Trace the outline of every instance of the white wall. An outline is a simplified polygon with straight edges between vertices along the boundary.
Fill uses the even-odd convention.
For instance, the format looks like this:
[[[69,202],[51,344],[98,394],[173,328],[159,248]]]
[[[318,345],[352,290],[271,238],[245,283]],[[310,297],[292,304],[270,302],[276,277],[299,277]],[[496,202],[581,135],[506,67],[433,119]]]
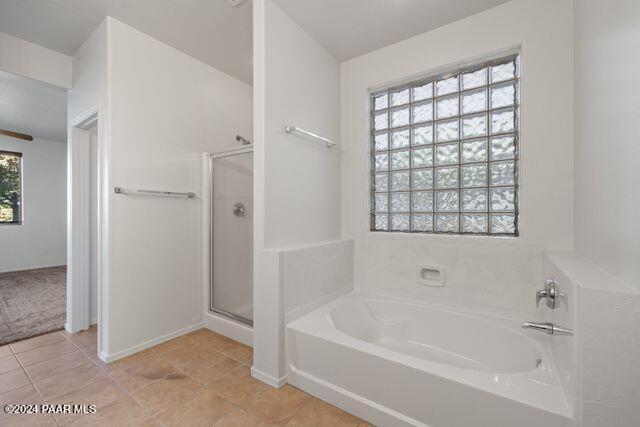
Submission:
[[[356,286],[369,285],[400,288],[409,291],[486,303],[509,304],[511,308],[532,309],[530,294],[540,285],[541,250],[571,249],[573,237],[572,158],[572,40],[571,18],[572,8],[570,0],[516,0],[432,31],[342,63],[342,236],[356,238],[355,273]],[[520,238],[499,238],[466,236],[398,235],[368,232],[369,188],[368,90],[416,77],[440,69],[484,57],[521,46],[521,87]],[[450,281],[445,289],[425,289],[415,284],[416,267],[419,263],[445,266]]]
[[[595,0],[574,0],[574,34],[575,182],[575,245],[578,253],[591,260],[593,272],[583,273],[585,285],[580,301],[583,318],[583,331],[580,363],[584,377],[581,390],[583,402],[582,419],[584,427],[637,425],[638,419],[637,406],[640,393],[639,363],[640,293],[640,224],[637,212],[640,206],[637,194],[640,181],[638,133],[640,85],[621,76],[636,76],[640,71],[640,59],[636,53],[640,40],[640,3],[630,0],[603,2]]]
[[[636,54],[640,41],[640,3],[634,0],[605,2],[594,0],[580,0],[575,3],[575,211],[576,249],[622,280],[640,290],[640,222],[638,218],[640,200],[637,196],[640,180],[638,132],[640,87],[634,79],[640,72],[640,57]]]
[[[353,290],[353,240],[345,239],[289,249],[284,254],[284,295],[285,321],[288,322],[349,291]]]
[[[96,292],[105,289],[108,281],[106,251],[108,244],[108,225],[106,189],[107,176],[109,121],[107,63],[107,42],[110,19],[106,18],[94,31],[73,56],[73,77],[72,86],[67,95],[68,141],[68,167],[67,186],[68,190],[67,219],[68,262],[67,277],[67,329],[74,332],[87,327],[95,314],[95,309],[100,314]],[[102,237],[102,242],[88,242],[83,239],[91,235],[91,183],[90,177],[92,158],[92,148],[96,148],[97,182],[101,189],[97,195],[98,213],[97,219],[99,226],[98,235]],[[91,147],[96,138],[91,138],[88,131],[81,130],[72,126],[98,112],[97,146]],[[108,335],[107,324],[98,319],[100,326],[98,333],[98,351],[102,352],[106,347],[104,336]],[[101,259],[97,266],[91,263],[92,248],[86,244],[100,243]],[[88,304],[93,308],[87,313],[83,304]],[[90,290],[82,288],[84,283],[91,283]],[[92,274],[97,279],[98,283],[92,283]]]
[[[23,270],[62,265],[66,265],[66,144],[47,140],[35,139],[31,143],[0,135],[0,150],[18,152],[22,153],[23,217],[23,225],[0,225],[0,272]]]
[[[26,41],[8,34],[0,32],[0,69],[47,83],[64,88],[70,88],[72,84],[72,58],[66,55],[60,53]]]
[[[111,19],[108,32],[109,118],[109,246],[108,323],[109,333],[108,358],[118,357],[164,337],[200,325],[202,321],[201,212],[201,154],[236,146],[235,134],[251,135],[251,87],[126,25]],[[112,192],[112,186],[195,192],[200,196],[196,199],[117,195]]]
[[[284,125],[295,125],[334,140],[339,140],[339,111],[340,71],[338,62],[321,46],[270,0],[256,0],[254,4],[254,116],[255,124],[254,193],[255,213],[254,234],[254,375],[274,385],[281,385],[284,380],[284,257],[280,248],[287,246],[336,239],[340,232],[340,169],[339,144],[332,149],[296,135],[286,135]]]

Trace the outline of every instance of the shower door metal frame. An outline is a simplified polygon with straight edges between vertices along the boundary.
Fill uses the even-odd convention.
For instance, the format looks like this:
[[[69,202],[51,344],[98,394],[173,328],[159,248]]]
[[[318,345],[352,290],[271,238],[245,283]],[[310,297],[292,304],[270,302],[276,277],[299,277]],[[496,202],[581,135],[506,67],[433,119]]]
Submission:
[[[210,201],[209,212],[210,212],[208,221],[209,227],[209,310],[214,313],[224,316],[252,327],[253,321],[233,313],[220,309],[214,307],[214,294],[213,290],[214,282],[214,228],[213,224],[214,208],[214,181],[213,174],[214,168],[213,163],[215,159],[235,156],[244,154],[253,153],[253,146],[243,146],[245,147],[236,148],[216,153],[209,154],[209,172],[208,170],[210,189],[209,195]]]

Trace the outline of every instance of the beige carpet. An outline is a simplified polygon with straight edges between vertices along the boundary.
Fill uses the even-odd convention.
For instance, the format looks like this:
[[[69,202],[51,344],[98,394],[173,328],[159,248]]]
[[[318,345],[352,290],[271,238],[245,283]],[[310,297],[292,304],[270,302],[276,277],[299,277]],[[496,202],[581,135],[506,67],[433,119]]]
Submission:
[[[0,345],[57,330],[63,329],[66,318],[66,266],[7,273],[0,273]]]

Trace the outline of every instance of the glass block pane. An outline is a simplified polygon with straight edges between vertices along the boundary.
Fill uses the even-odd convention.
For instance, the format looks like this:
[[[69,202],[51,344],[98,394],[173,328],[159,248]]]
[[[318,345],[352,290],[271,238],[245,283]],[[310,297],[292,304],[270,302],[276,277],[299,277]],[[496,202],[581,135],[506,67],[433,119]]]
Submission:
[[[413,145],[422,145],[429,144],[433,143],[433,125],[429,125],[425,126],[413,127]]]
[[[436,126],[436,138],[437,142],[445,142],[458,139],[459,121],[457,119],[446,121],[438,122]]]
[[[409,169],[409,150],[401,150],[403,151],[391,152],[391,167],[393,170],[402,169]]]
[[[461,167],[462,187],[472,187],[487,186],[487,170],[485,165],[468,165]]]
[[[443,80],[436,81],[436,92],[437,96],[447,95],[448,94],[453,93],[458,91],[458,76],[454,76]]]
[[[491,113],[491,134],[511,132],[515,129],[515,115],[514,110],[506,110],[494,112]]]
[[[436,100],[436,115],[438,119],[448,118],[459,114],[459,102],[458,95],[454,95],[444,98],[440,98]]]
[[[513,211],[515,208],[515,188],[499,188],[497,189],[491,189],[491,211]]]
[[[388,202],[388,194],[384,193],[386,194],[376,194],[374,200],[374,206],[375,212],[387,212],[389,207]]]
[[[415,168],[433,166],[433,155],[431,147],[427,147],[423,148],[417,148],[412,150],[412,157],[413,155],[412,166]]]
[[[504,233],[513,234],[515,231],[515,216],[512,214],[504,214],[500,215],[490,215],[490,232],[495,234],[496,233]]]
[[[393,191],[401,191],[410,189],[410,184],[409,180],[410,175],[409,172],[396,172],[391,174],[391,179],[392,187],[391,187]]]
[[[388,148],[388,133],[385,132],[381,133],[375,134],[374,139],[374,145],[375,151],[387,150]]]
[[[459,172],[457,167],[452,167],[448,168],[441,168],[436,170],[436,188],[442,189],[449,188],[457,188],[458,184]]]
[[[433,169],[424,169],[422,170],[416,170],[412,171],[412,186],[414,190],[418,190],[431,189],[433,186]]]
[[[388,106],[388,96],[386,92],[376,95],[374,95],[374,110],[378,110],[387,108]]]
[[[412,229],[416,231],[433,231],[433,215],[427,214],[414,214],[412,217]]]
[[[487,215],[471,214],[461,214],[461,220],[462,232],[471,233],[487,233]]]
[[[388,170],[388,154],[386,153],[375,154],[375,163],[374,168],[377,172],[378,171]]]
[[[370,102],[372,127],[371,148],[373,159],[370,181],[373,207],[371,230],[480,234],[515,234],[516,212],[517,182],[516,178],[518,133],[518,59],[508,60],[478,63],[477,68],[431,81],[419,80],[404,87],[372,93]]]
[[[459,232],[459,219],[457,214],[438,214],[436,218],[436,230],[440,232]]]
[[[466,114],[473,113],[486,110],[487,98],[486,89],[477,90],[468,92],[462,94],[462,114]]]
[[[394,231],[408,231],[410,228],[410,217],[408,214],[400,215],[391,215],[391,229]]]
[[[374,177],[374,187],[375,191],[388,191],[389,186],[388,185],[388,176],[387,172],[382,174],[376,174]]]
[[[414,87],[412,90],[412,100],[415,102],[431,98],[433,95],[433,84],[430,82],[423,85]]]
[[[516,99],[515,96],[516,96],[515,83],[511,82],[504,85],[495,86],[491,87],[490,102],[491,108],[493,109],[511,106],[515,104]]]
[[[436,146],[436,161],[437,165],[447,165],[454,164],[458,163],[458,142],[454,143],[442,144]]]
[[[429,121],[433,120],[433,103],[429,101],[429,102],[414,105],[412,108],[413,119],[413,123],[417,123]]]
[[[433,211],[433,192],[430,191],[424,192],[417,191],[412,194],[412,211]]]
[[[375,230],[385,231],[388,230],[388,216],[386,215],[375,215]]]
[[[491,184],[496,186],[499,185],[514,185],[515,181],[515,171],[513,162],[502,162],[500,163],[494,163],[490,165],[491,173]]]
[[[461,144],[462,162],[465,163],[485,161],[487,153],[486,152],[486,139],[481,139],[479,140],[473,140],[464,142]]]
[[[408,192],[401,193],[391,193],[391,212],[408,212],[410,206],[409,202],[410,198]]]
[[[469,190],[462,190],[462,203],[461,203],[463,211],[487,211],[487,191],[483,189],[471,189]]]
[[[438,191],[436,194],[436,207],[437,211],[443,212],[450,211],[457,211],[459,206],[458,205],[459,197],[457,191],[451,190],[446,191]]]
[[[486,85],[487,81],[487,69],[483,68],[478,70],[462,74],[462,89],[465,90],[475,88],[481,86]]]
[[[399,131],[395,131],[391,133],[391,147],[392,149],[408,147],[410,142],[410,133],[409,129]]]
[[[491,139],[491,160],[498,160],[511,159],[515,157],[515,140],[514,136],[510,135],[510,136],[495,137]]]
[[[379,113],[374,116],[374,129],[377,130],[382,130],[388,128],[388,114],[385,110],[385,112]]]
[[[409,108],[400,108],[402,109],[391,110],[391,127],[398,127],[405,126],[409,125]]]
[[[391,106],[396,106],[405,104],[409,102],[409,89],[407,88],[408,89],[398,90],[400,91],[391,92]]]
[[[494,83],[511,79],[515,78],[516,72],[515,61],[510,61],[510,62],[502,64],[491,66],[491,83]]]
[[[474,116],[464,117],[462,121],[462,132],[463,138],[475,137],[480,136],[486,135],[487,128],[486,117],[485,113],[480,115]]]

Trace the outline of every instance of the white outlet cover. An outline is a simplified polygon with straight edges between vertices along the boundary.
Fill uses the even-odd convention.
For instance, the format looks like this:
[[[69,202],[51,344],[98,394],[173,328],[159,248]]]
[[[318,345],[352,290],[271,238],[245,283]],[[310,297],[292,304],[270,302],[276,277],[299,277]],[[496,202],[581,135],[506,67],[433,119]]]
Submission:
[[[238,6],[246,1],[247,0],[226,0],[227,2],[228,3],[234,7],[238,7]]]

